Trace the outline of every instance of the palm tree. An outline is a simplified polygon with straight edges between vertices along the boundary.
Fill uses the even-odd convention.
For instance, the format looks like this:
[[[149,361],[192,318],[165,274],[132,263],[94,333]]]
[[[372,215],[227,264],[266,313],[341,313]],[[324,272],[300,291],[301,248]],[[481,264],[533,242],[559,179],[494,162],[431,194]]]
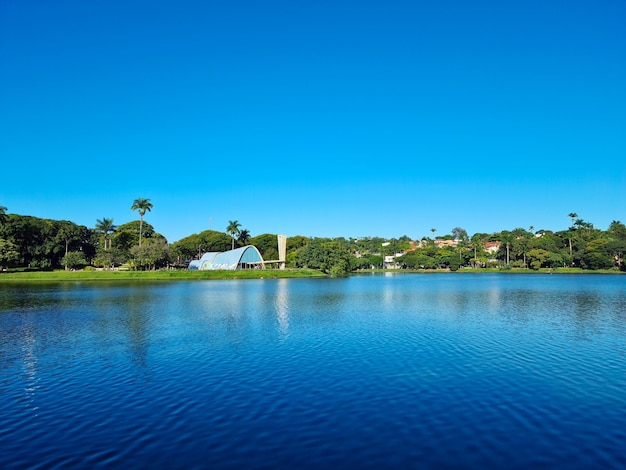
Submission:
[[[229,221],[229,223],[226,229],[226,232],[230,234],[232,238],[232,248],[234,251],[235,237],[235,236],[239,234],[241,225],[237,220],[233,221]]]
[[[470,246],[473,248],[474,252],[474,263],[476,263],[477,259],[477,250],[480,249],[484,249],[484,242],[483,238],[480,233],[475,233],[471,238]]]
[[[0,206],[0,225],[2,225],[6,222],[8,218],[6,213],[7,209],[5,206]]]
[[[572,226],[574,225],[575,221],[575,220],[578,216],[578,214],[574,212],[572,212],[567,215],[572,219]],[[572,240],[571,235],[568,239],[569,243],[569,245],[570,259],[572,256]]]
[[[506,265],[509,266],[510,262],[510,246],[513,240],[513,234],[509,231],[505,231],[507,230],[501,232],[500,237],[500,241],[505,244],[506,248]]]
[[[251,237],[250,236],[250,232],[246,229],[244,229],[239,232],[238,241],[240,243],[243,245],[247,245],[246,244]]]
[[[111,248],[111,244],[112,242],[108,235],[110,231],[115,233],[116,227],[113,223],[113,219],[101,218],[103,219],[97,219],[95,229],[97,231],[103,233],[104,237],[104,249],[107,250],[107,239],[109,242],[109,248]]]
[[[134,200],[132,207],[131,205],[131,210],[137,210],[140,216],[139,239],[139,246],[141,246],[142,236],[142,232],[143,216],[147,211],[151,211],[153,204],[149,201],[151,199],[139,198]]]

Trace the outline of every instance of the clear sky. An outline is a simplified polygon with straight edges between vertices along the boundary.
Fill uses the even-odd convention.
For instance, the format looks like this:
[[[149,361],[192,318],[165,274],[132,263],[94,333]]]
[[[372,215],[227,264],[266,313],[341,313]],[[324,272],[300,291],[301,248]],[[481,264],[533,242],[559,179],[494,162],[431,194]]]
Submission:
[[[570,211],[603,230],[615,219],[626,223],[626,4],[623,0],[427,1],[346,1],[58,0],[0,0],[0,203],[11,213],[72,221],[92,228],[100,217],[113,218],[117,225],[139,218],[130,209],[134,198],[149,198],[155,207],[144,218],[171,242],[206,229],[225,230],[229,220],[238,220],[253,236],[263,233],[312,236],[385,237],[440,235],[458,226],[471,233],[527,228],[561,230],[570,226]]]

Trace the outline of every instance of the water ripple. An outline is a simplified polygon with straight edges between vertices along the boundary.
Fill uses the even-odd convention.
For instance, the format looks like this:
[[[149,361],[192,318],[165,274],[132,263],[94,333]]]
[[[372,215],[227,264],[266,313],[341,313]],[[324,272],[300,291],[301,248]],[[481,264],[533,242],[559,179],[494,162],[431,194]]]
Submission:
[[[8,468],[162,467],[167,468],[386,468],[390,467],[527,468],[538,466],[576,468],[617,468],[626,466],[622,447],[626,439],[626,330],[623,307],[626,303],[626,279],[620,276],[599,278],[499,276],[398,276],[319,280],[182,283],[103,286],[87,285],[6,290],[0,294],[0,406],[1,467]]]

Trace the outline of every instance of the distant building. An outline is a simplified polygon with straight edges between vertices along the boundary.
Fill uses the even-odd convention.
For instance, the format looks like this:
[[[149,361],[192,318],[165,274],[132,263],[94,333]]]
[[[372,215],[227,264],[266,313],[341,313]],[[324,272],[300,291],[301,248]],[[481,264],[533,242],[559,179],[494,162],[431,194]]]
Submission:
[[[259,250],[254,246],[251,245],[224,252],[210,252],[206,253],[198,260],[194,260],[189,263],[188,270],[229,270],[252,269],[265,269],[265,264]]]
[[[434,244],[439,248],[446,247],[454,247],[458,246],[459,240],[457,240],[435,239],[437,240],[434,240]]]
[[[486,242],[484,246],[485,246],[485,251],[492,254],[497,252],[502,242],[498,241],[492,241],[490,242]]]
[[[386,269],[398,269],[402,266],[397,262],[397,258],[398,258],[406,253],[397,253],[393,255],[388,255],[384,256],[383,261],[383,268]]]

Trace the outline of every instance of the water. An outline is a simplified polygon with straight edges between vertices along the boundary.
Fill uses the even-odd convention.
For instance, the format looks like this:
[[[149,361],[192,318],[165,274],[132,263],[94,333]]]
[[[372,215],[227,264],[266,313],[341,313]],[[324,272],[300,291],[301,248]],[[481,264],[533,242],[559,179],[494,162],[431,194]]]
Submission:
[[[0,468],[399,468],[626,468],[626,275],[446,275],[377,275],[328,280],[266,280],[148,283],[0,284]]]

